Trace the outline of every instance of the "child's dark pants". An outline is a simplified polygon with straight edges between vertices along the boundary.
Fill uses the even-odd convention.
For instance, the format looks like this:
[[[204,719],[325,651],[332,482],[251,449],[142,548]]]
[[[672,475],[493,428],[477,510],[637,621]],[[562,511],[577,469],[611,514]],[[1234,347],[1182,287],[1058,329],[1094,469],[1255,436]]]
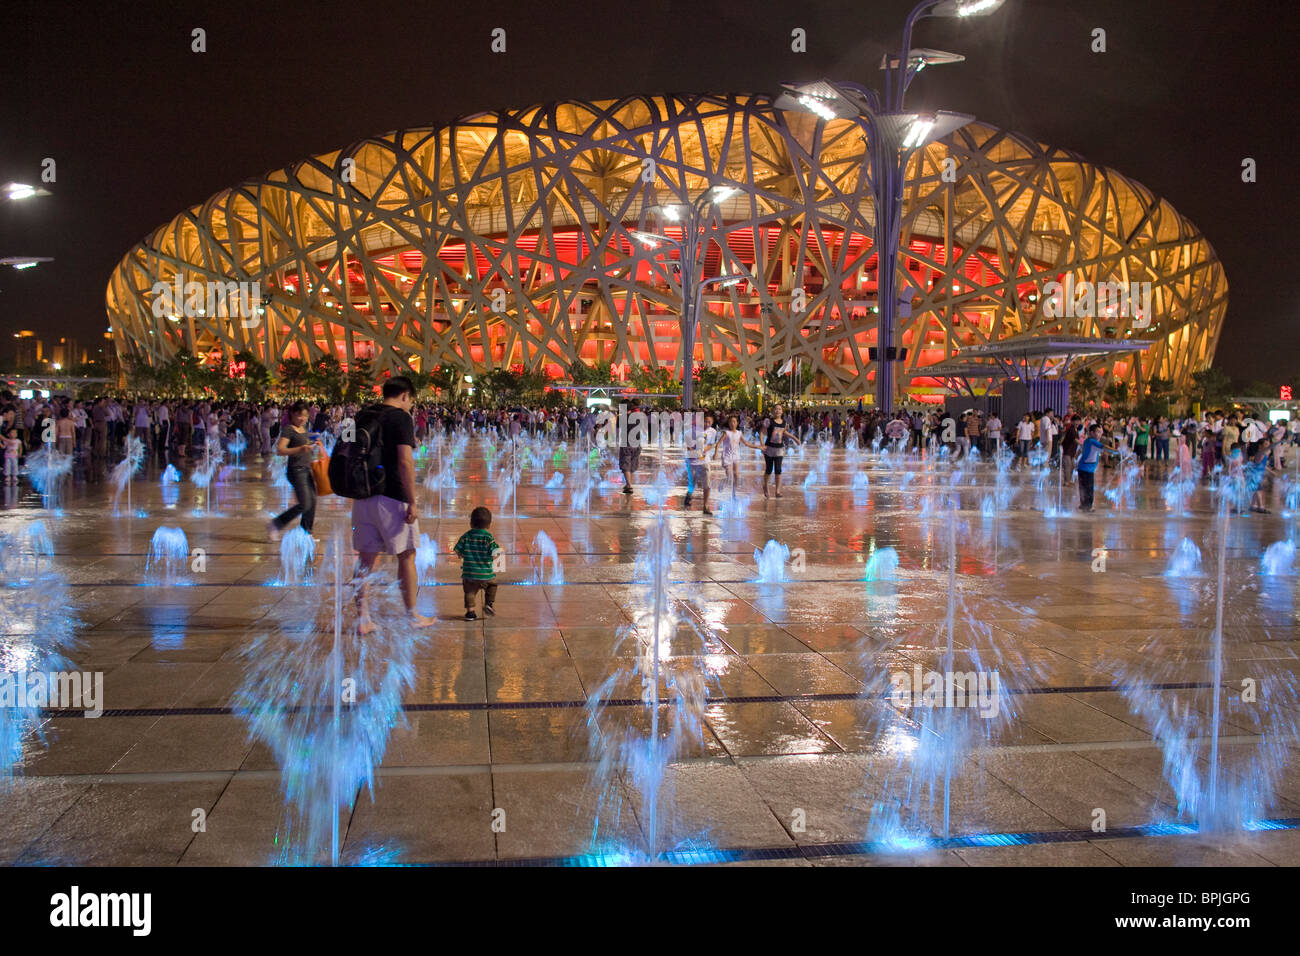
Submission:
[[[462,579],[464,594],[464,602],[466,610],[474,610],[476,606],[477,591],[483,590],[486,605],[494,605],[497,591],[497,584],[490,580],[478,580],[466,578]]]

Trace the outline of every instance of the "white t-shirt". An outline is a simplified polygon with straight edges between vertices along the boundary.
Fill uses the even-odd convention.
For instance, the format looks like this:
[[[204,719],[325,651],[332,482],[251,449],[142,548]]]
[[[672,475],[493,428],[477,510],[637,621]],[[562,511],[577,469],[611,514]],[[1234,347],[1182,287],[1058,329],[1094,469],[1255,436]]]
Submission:
[[[738,430],[733,432],[729,430],[722,434],[721,449],[723,465],[727,465],[739,460],[743,437],[743,433]]]
[[[1025,422],[1023,421],[1017,424],[1017,440],[1028,441],[1033,439],[1033,431],[1034,427],[1032,422]]]
[[[707,427],[701,435],[694,437],[686,443],[684,456],[687,462],[698,462],[705,450],[711,447],[717,439],[717,429],[713,427]]]

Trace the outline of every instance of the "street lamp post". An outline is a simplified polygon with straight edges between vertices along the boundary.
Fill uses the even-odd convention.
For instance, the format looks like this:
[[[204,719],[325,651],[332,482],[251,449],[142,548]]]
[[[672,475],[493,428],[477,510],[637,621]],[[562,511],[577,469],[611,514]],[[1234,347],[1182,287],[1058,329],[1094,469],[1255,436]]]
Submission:
[[[926,16],[965,17],[987,15],[1000,7],[1005,0],[922,0],[910,12],[904,27],[900,56],[886,56],[881,68],[885,73],[885,98],[860,85],[825,81],[802,86],[788,86],[776,102],[777,108],[812,112],[822,120],[856,118],[867,127],[871,192],[875,215],[875,248],[877,252],[877,300],[876,405],[886,416],[893,412],[895,364],[900,355],[893,342],[895,320],[898,313],[898,256],[905,171],[914,152],[973,121],[974,116],[943,111],[930,115],[904,112],[904,96],[913,78],[928,65],[962,62],[963,56],[940,51],[910,48],[915,23]]]
[[[695,279],[697,264],[703,245],[700,225],[706,209],[723,201],[737,191],[735,187],[715,186],[707,190],[690,205],[662,205],[657,207],[668,220],[683,222],[683,240],[679,242],[661,234],[639,231],[632,232],[640,241],[657,245],[661,243],[678,249],[681,274],[682,301],[680,319],[683,366],[682,379],[683,383],[682,410],[691,409],[693,400],[693,357],[700,299],[704,286],[722,282],[732,282],[751,278],[743,275],[724,275],[700,282]]]

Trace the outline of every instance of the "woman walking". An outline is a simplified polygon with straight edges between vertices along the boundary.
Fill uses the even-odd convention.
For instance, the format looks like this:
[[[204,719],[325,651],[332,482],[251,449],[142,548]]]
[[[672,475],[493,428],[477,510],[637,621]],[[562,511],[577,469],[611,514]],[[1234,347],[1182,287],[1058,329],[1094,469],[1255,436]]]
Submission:
[[[1031,414],[1026,413],[1016,427],[1017,455],[1016,467],[1018,471],[1027,462],[1036,427]]]
[[[293,489],[297,503],[271,521],[269,531],[272,540],[278,539],[284,527],[296,518],[300,518],[300,527],[310,535],[313,527],[317,495],[311,466],[317,448],[324,449],[319,441],[313,441],[305,428],[310,410],[304,402],[296,402],[289,411],[289,422],[277,442],[276,453],[287,457],[286,478]]]
[[[775,498],[781,498],[781,479],[784,449],[787,441],[802,444],[797,437],[789,431],[783,413],[783,406],[777,405],[768,424],[764,443],[765,469],[763,480],[763,495],[768,498],[768,480],[770,475],[775,474]]]

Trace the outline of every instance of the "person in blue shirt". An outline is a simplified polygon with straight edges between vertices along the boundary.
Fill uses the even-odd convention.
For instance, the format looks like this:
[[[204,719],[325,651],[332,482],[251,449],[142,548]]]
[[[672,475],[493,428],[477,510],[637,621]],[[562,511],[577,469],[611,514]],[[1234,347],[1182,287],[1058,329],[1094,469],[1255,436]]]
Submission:
[[[1093,424],[1088,431],[1088,436],[1079,448],[1076,464],[1080,497],[1080,510],[1089,514],[1093,511],[1095,473],[1103,453],[1110,454],[1118,454],[1115,450],[1102,442],[1101,438],[1103,430],[1101,424]]]

